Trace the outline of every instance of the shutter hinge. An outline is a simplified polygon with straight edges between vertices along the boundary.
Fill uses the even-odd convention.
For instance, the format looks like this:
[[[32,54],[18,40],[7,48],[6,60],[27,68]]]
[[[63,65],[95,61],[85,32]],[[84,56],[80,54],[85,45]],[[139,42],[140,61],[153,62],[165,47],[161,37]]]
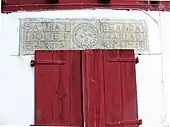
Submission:
[[[130,120],[124,121],[120,121],[117,123],[108,123],[109,126],[118,126],[131,125],[141,125],[142,123],[142,119],[138,120]]]
[[[30,62],[31,67],[35,66],[35,64],[40,64],[47,65],[52,64],[63,65],[67,62],[59,60],[58,60],[31,60],[31,64]]]
[[[108,60],[110,63],[115,62],[135,62],[136,64],[139,63],[139,58],[138,57],[136,58],[117,58]]]

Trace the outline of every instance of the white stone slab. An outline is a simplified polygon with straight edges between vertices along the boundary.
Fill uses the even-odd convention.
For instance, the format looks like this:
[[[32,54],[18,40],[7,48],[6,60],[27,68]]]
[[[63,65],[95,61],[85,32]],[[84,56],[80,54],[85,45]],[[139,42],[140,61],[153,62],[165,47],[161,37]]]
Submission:
[[[147,27],[145,21],[141,20],[128,20],[94,19],[59,19],[28,18],[24,19],[20,19],[20,54],[23,55],[29,54],[33,54],[35,50],[57,50],[61,49],[66,50],[74,50],[95,49],[135,49],[136,52],[140,53],[145,52],[149,52],[148,35]]]

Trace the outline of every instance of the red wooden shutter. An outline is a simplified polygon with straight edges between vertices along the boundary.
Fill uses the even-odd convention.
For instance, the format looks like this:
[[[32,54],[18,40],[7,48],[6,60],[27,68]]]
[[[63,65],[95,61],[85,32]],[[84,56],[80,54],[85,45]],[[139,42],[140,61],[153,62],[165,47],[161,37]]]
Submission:
[[[38,125],[57,125],[78,126],[82,126],[81,95],[81,68],[80,55],[81,55],[79,51],[36,51],[35,56],[35,61],[32,62],[35,64],[35,124]]]
[[[103,67],[104,69],[104,76],[105,94],[105,104],[106,116],[105,114],[106,120],[106,125],[113,125],[118,122],[122,120],[122,113],[123,115],[122,106],[122,100],[121,81],[121,76],[120,63],[118,62],[113,62],[110,60],[116,59],[118,57],[117,54],[117,50],[110,50],[108,51],[104,51],[104,63]]]
[[[141,122],[138,118],[137,99],[136,80],[136,76],[135,67],[136,61],[133,50],[105,50],[104,53],[104,74],[105,94],[105,100],[106,120],[106,124],[108,127],[110,126],[139,127],[137,126],[141,124]]]
[[[85,121],[86,127],[111,127],[117,126],[126,127],[136,127],[141,123],[138,120],[137,99],[136,82],[135,67],[136,61],[134,57],[134,53],[133,50],[91,50],[83,52],[83,77],[84,99]]]
[[[120,49],[119,54],[119,56],[121,61],[120,62],[121,76],[122,94],[122,103],[123,117],[124,125],[127,125],[129,127],[129,126],[128,125],[131,125],[130,127],[136,127],[140,124],[140,121],[138,121],[138,116],[137,99],[137,93],[136,76],[136,71],[135,66],[136,62],[137,62],[135,58],[134,53],[132,50],[122,51]]]
[[[82,55],[83,71],[83,75],[84,101],[84,113],[85,127],[105,127],[105,122],[104,97],[104,93],[103,74],[103,59],[102,50],[90,50],[88,51],[83,51]]]
[[[82,51],[83,53],[79,51],[36,51],[34,65],[35,63],[35,121],[36,125],[61,125],[82,126],[83,119],[82,110],[84,108],[84,121],[86,127],[102,127],[119,126],[138,127],[141,121],[138,120],[137,100],[136,83],[135,66],[136,62],[133,50],[90,50],[86,51]],[[82,93],[84,93],[84,105],[82,109]],[[83,84],[83,89],[81,88],[81,84]]]

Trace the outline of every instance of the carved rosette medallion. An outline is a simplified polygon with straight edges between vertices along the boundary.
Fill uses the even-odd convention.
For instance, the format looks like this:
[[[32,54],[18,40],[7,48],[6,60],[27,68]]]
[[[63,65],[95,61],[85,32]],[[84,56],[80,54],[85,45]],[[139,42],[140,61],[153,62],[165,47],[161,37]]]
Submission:
[[[80,24],[79,24],[74,28],[72,38],[74,44],[79,48],[88,48],[95,47],[95,46],[98,42],[99,39],[98,32],[97,28],[93,25],[89,23],[82,23]]]

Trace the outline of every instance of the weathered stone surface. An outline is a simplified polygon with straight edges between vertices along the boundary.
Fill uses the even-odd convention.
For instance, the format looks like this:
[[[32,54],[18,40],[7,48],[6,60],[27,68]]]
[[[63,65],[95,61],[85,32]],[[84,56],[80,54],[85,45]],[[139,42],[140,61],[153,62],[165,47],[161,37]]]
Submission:
[[[136,52],[145,52],[149,51],[148,37],[147,28],[145,21],[139,20],[122,20],[100,19],[45,19],[28,18],[24,19],[20,19],[20,54],[22,55],[29,54],[33,54],[35,50],[43,49],[44,50],[52,50],[63,49],[65,50],[70,49],[74,50],[75,49],[81,49],[79,50],[88,49],[100,49],[98,48],[105,49],[135,49]]]

